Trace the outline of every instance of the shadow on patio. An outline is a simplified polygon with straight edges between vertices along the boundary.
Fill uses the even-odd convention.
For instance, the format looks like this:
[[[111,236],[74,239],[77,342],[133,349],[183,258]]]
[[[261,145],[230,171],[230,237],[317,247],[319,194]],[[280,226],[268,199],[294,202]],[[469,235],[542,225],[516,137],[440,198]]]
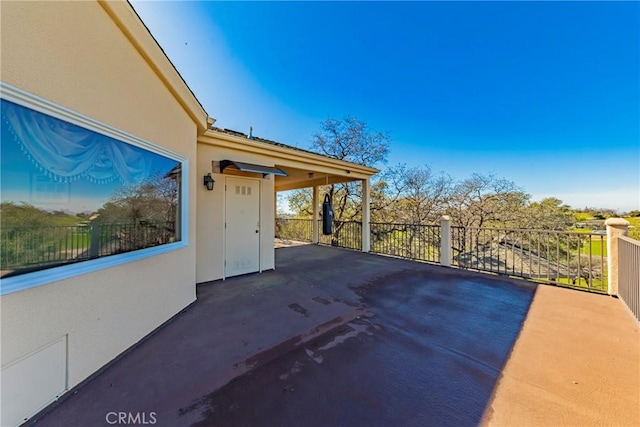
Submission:
[[[153,413],[157,425],[285,425],[293,423],[308,425],[475,425],[482,422],[504,425],[630,423],[638,420],[638,327],[618,302],[613,298],[413,262],[328,247],[309,245],[276,250],[277,270],[198,285],[198,301],[125,354],[105,370],[31,421],[41,425],[106,425],[108,412]]]

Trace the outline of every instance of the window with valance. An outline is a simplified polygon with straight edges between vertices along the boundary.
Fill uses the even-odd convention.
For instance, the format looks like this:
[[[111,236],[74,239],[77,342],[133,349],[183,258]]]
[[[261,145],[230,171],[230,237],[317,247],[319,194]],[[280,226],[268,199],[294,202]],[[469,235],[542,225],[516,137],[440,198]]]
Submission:
[[[122,140],[100,131],[100,124],[85,127],[2,98],[1,102],[2,138],[0,157],[0,250],[0,277],[4,279],[35,272],[175,243],[182,240],[181,217],[184,160],[150,144],[137,144]]]

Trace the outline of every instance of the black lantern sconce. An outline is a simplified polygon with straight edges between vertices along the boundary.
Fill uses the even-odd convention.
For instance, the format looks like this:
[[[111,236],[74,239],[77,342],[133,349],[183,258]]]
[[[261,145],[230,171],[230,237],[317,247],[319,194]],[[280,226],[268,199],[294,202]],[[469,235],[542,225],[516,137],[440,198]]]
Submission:
[[[211,175],[211,173],[208,173],[208,174],[204,176],[203,183],[206,187],[208,191],[212,191],[213,190],[215,181],[214,180]]]

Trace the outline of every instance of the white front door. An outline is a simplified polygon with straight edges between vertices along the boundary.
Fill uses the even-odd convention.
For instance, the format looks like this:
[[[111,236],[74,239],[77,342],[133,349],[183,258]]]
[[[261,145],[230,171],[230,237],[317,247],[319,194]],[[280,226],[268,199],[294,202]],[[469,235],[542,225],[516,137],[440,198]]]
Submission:
[[[260,218],[260,181],[254,179],[230,177],[226,177],[225,194],[225,277],[229,277],[259,271]]]

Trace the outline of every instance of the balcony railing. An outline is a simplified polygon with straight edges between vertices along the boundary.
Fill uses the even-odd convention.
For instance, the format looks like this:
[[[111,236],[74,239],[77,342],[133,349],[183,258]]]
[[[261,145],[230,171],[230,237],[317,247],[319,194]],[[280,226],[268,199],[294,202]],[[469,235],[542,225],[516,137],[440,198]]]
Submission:
[[[606,236],[601,234],[541,230],[459,227],[450,227],[450,232],[444,238],[441,225],[436,225],[372,222],[370,226],[370,252],[399,257],[423,262],[440,263],[454,267],[523,278],[537,282],[571,287],[603,293],[608,291],[607,269]],[[362,244],[362,226],[360,222],[343,222],[335,221],[332,236],[319,236],[319,243],[353,249],[360,249]],[[313,223],[311,219],[299,219],[277,218],[276,223],[276,238],[309,242],[313,242]],[[450,261],[444,264],[443,257],[450,257]]]
[[[618,238],[618,255],[619,259],[618,274],[618,292],[620,299],[624,302],[634,315],[639,322],[640,320],[640,242],[628,237],[623,236]]]
[[[47,226],[27,228],[3,228],[0,232],[0,268],[2,277],[21,274],[42,269],[150,247],[172,242],[176,240],[175,226],[173,222],[142,222],[135,224],[86,224],[71,226]]]
[[[333,226],[333,231],[331,235],[324,235],[321,233],[322,227],[321,221],[319,221],[319,243],[321,244],[351,249],[361,250],[362,246],[362,223],[355,221],[334,221]],[[275,237],[284,240],[289,240],[303,242],[313,242],[313,219],[276,218]]]
[[[555,284],[601,292],[607,292],[606,273],[606,240],[604,235],[598,234],[542,230],[459,227],[451,227],[452,266],[529,279],[534,281]]]
[[[371,241],[371,252],[414,260],[438,263],[440,259],[440,248],[441,244],[440,227],[436,225],[406,224],[385,223],[370,223]]]
[[[275,237],[279,239],[296,241],[301,242],[313,242],[313,219],[277,218],[275,225]]]
[[[321,244],[350,249],[361,250],[362,248],[362,223],[357,221],[334,221],[331,235],[324,235],[320,232],[319,240]],[[322,223],[319,221],[319,229],[322,230]]]

